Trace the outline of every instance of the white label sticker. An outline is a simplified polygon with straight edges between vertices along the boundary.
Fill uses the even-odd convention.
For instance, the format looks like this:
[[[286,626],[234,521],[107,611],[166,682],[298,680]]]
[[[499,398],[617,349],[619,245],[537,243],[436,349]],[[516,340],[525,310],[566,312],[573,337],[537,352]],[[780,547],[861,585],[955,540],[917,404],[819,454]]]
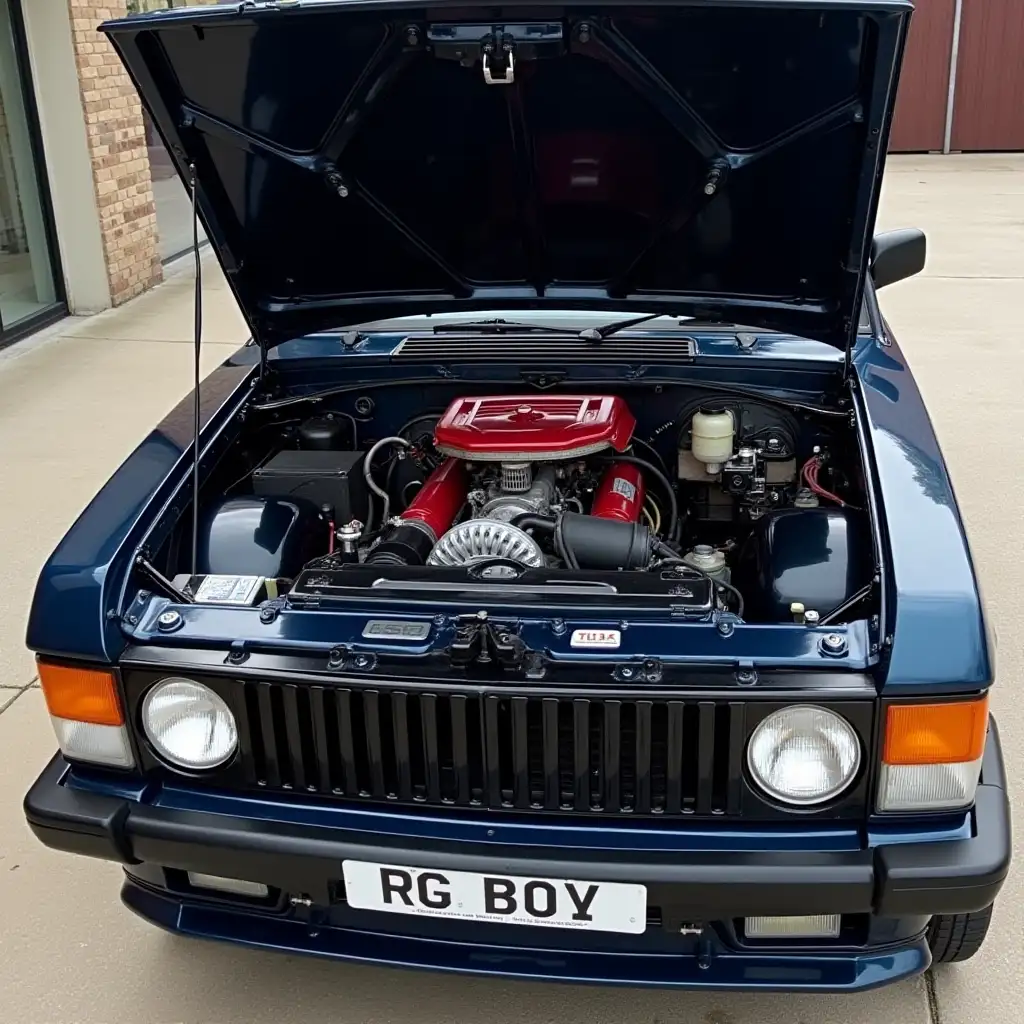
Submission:
[[[612,492],[621,495],[631,502],[636,501],[636,486],[626,479],[619,477],[615,477],[612,486]]]
[[[577,629],[572,633],[570,643],[572,648],[619,648],[621,641],[621,631],[615,630]]]
[[[207,575],[198,586],[194,598],[197,603],[207,603],[241,605],[250,605],[264,579],[260,576]]]

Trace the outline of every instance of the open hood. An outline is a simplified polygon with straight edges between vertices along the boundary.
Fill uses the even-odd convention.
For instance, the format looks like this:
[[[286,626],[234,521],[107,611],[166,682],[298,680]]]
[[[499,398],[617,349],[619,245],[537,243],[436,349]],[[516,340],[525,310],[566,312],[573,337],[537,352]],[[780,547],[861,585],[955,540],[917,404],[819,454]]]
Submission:
[[[320,0],[238,4],[173,10],[105,24],[184,180],[195,165],[201,218],[255,337],[265,349],[296,336],[399,315],[485,309],[585,308],[692,315],[801,334],[844,348],[855,335],[910,4],[904,0],[670,0],[666,3],[570,3],[544,8]]]

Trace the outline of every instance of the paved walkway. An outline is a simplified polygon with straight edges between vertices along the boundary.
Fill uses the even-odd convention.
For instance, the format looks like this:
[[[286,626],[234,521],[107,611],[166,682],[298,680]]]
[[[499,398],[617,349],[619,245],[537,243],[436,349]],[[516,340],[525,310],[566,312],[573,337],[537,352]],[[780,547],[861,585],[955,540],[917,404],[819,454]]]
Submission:
[[[395,1024],[545,1024],[929,1024],[1008,1022],[1021,1018],[1016,990],[1024,975],[1024,900],[1018,871],[1003,893],[988,946],[980,961],[886,990],[853,998],[692,995],[514,983],[358,968],[256,953],[166,936],[134,918],[118,903],[119,868],[49,852],[35,842],[22,822],[21,797],[55,746],[23,638],[26,613],[39,567],[74,516],[148,429],[188,391],[191,377],[191,275],[188,269],[121,310],[66,324],[0,355],[0,449],[4,473],[0,518],[0,585],[6,601],[0,619],[0,1022],[33,1022],[189,1022]],[[928,229],[932,249],[927,274],[885,292],[883,307],[911,357],[943,444],[968,525],[999,643],[1000,686],[995,701],[1015,791],[1024,793],[1024,707],[1014,689],[1023,677],[1024,495],[1024,330],[1024,157],[929,157],[891,162],[882,214],[883,226],[917,225]],[[225,286],[212,267],[206,291],[205,369],[228,356],[247,334]]]

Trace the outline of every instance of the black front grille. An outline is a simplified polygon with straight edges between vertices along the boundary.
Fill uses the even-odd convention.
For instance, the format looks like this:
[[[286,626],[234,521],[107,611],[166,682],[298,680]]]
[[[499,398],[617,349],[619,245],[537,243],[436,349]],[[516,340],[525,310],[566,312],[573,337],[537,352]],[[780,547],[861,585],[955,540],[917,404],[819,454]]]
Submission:
[[[241,768],[248,784],[375,801],[547,811],[616,814],[732,814],[740,811],[744,730],[744,703],[655,699],[421,693],[387,689],[360,689],[244,682],[240,731]]]

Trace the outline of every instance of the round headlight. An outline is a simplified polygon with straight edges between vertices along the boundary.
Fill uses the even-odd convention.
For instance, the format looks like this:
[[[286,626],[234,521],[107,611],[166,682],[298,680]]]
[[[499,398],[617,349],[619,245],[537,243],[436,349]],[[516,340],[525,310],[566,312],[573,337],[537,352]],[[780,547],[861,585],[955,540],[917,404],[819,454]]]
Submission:
[[[166,678],[152,688],[144,699],[142,710],[143,727],[152,745],[163,758],[177,767],[193,770],[210,769],[223,764],[231,758],[237,748],[238,734],[234,717],[223,699],[206,686],[186,678]]]
[[[748,766],[753,779],[767,794],[781,802],[803,806],[823,803],[838,796],[854,781],[861,763],[860,741],[852,728],[841,716],[823,708],[811,706],[795,706],[772,713],[757,726],[748,746]]]

